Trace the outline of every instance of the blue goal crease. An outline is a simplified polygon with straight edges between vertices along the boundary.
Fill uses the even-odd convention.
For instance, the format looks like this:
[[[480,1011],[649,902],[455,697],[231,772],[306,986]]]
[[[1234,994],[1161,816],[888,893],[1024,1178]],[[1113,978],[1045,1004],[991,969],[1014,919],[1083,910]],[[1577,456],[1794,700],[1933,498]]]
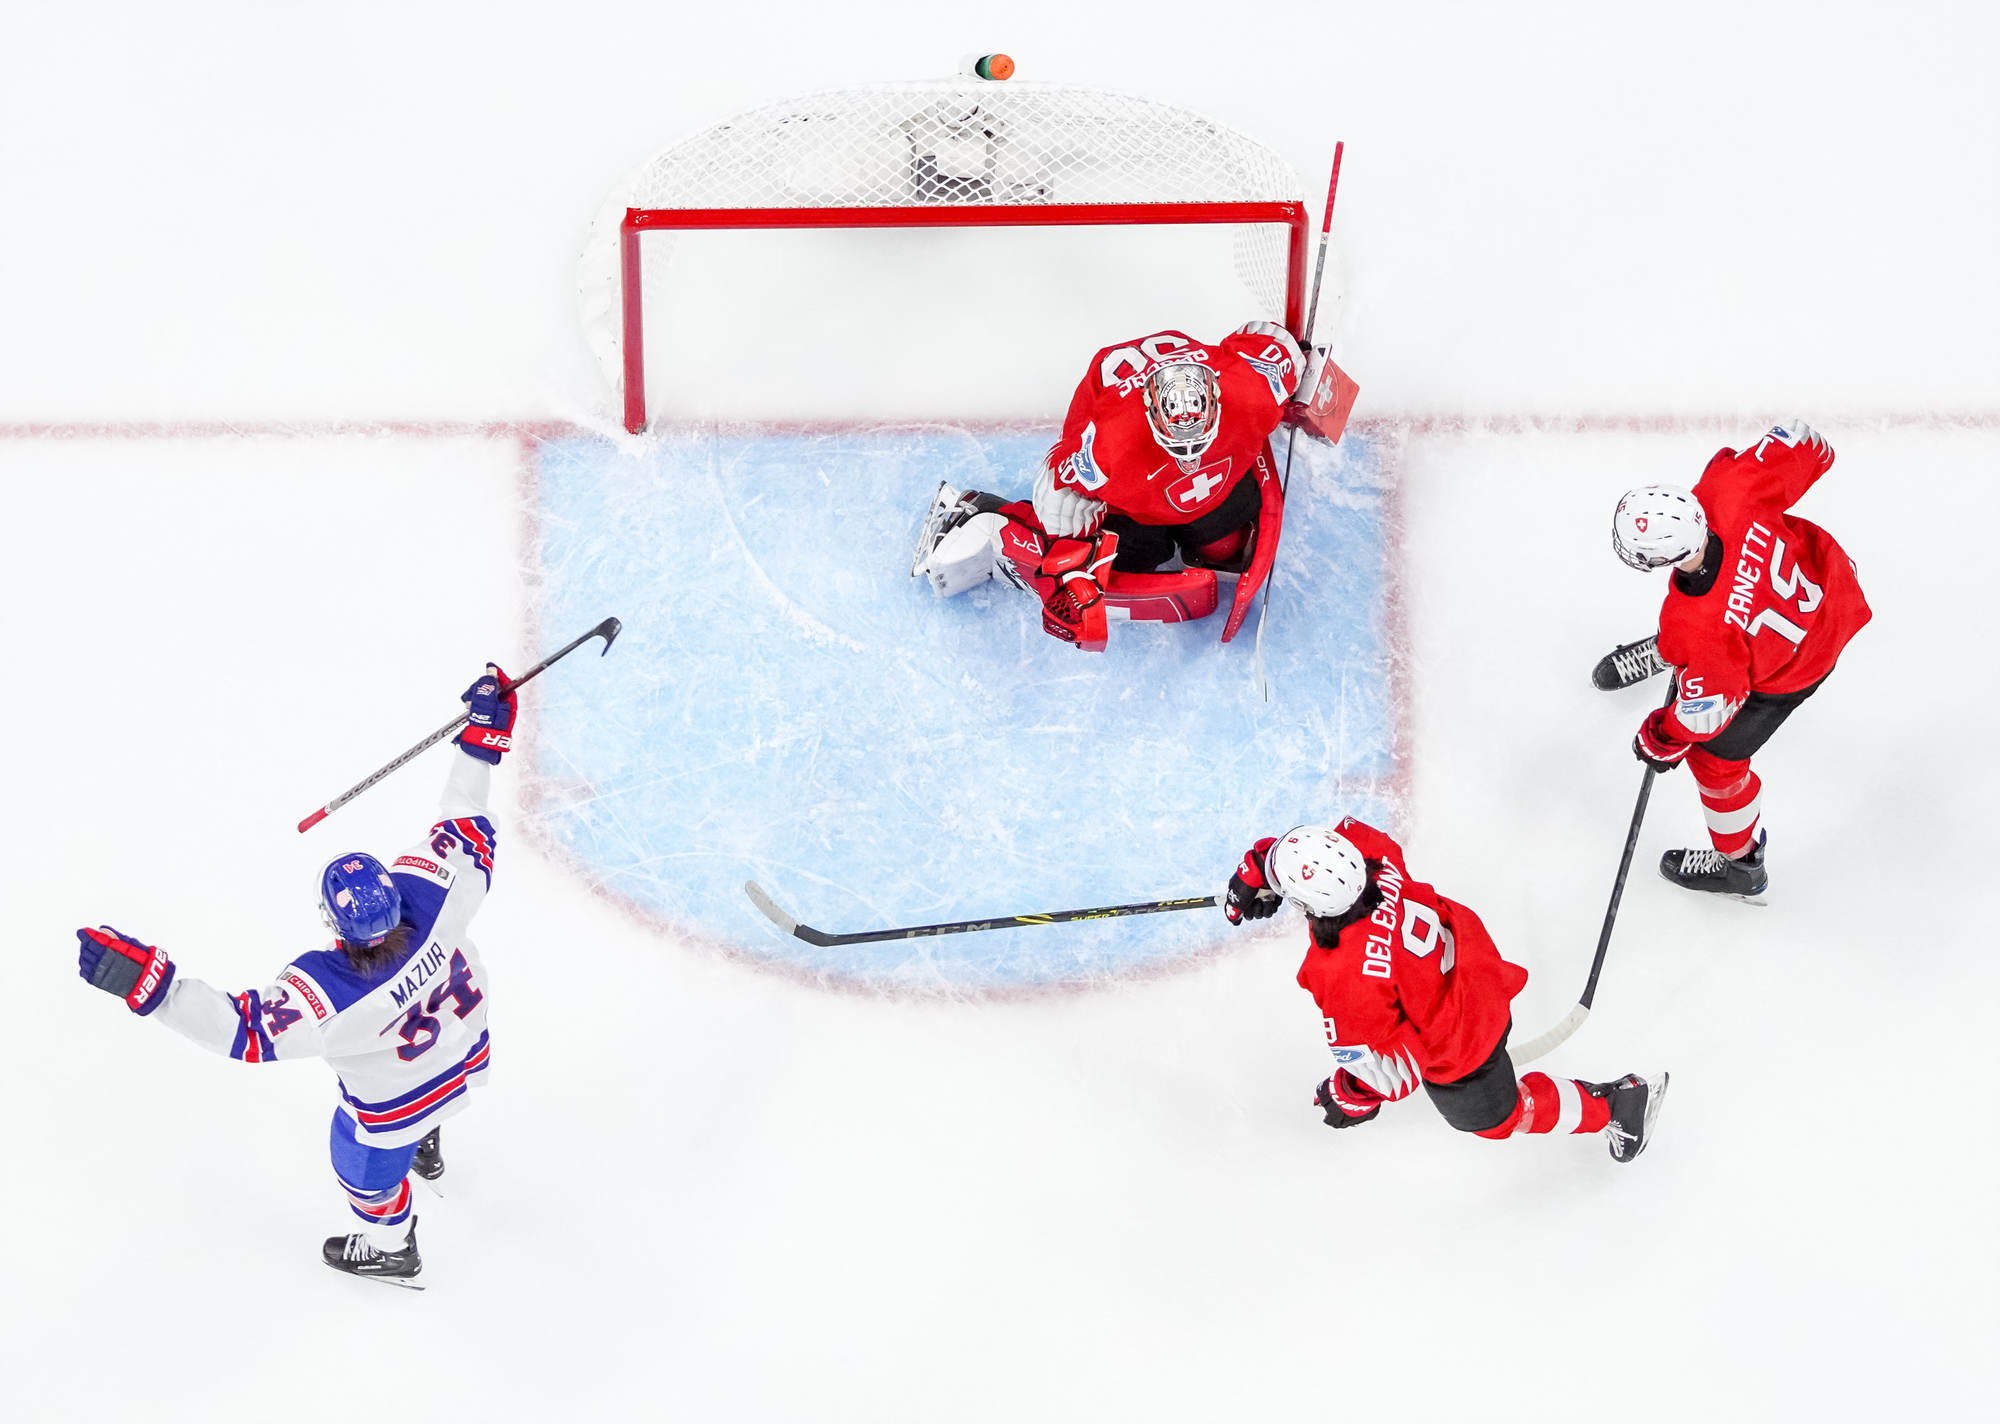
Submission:
[[[585,436],[539,447],[535,507],[542,626],[580,626],[613,611],[624,621],[613,676],[541,680],[532,735],[546,790],[536,828],[602,887],[648,917],[809,977],[881,988],[975,992],[1073,984],[1151,970],[1217,947],[1229,932],[1219,910],[820,949],[783,934],[754,909],[740,887],[756,878],[799,920],[836,933],[1218,893],[1248,841],[1306,820],[1393,819],[1395,725],[1382,452],[1366,434],[1298,448],[1264,649],[1273,695],[1264,703],[1252,679],[1255,614],[1229,646],[1218,642],[1226,608],[1194,625],[1113,624],[1108,652],[1084,655],[1042,633],[1034,600],[997,581],[948,601],[907,573],[922,517],[938,481],[1024,497],[1049,434],[930,426],[818,433],[737,431],[658,439],[631,451]]]

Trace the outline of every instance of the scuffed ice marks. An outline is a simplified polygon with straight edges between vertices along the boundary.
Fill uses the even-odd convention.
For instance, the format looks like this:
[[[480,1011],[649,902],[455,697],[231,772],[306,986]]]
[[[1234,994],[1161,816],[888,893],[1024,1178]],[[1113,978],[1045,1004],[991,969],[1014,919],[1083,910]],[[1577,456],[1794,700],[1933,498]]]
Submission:
[[[558,627],[611,607],[624,619],[620,674],[589,692],[551,679],[537,710],[538,831],[608,894],[677,930],[813,980],[907,992],[984,993],[1078,984],[1165,967],[1229,943],[1219,910],[819,950],[778,933],[746,901],[740,883],[755,877],[806,922],[841,931],[1214,893],[1247,840],[1305,819],[1352,813],[1394,821],[1394,633],[1385,616],[1384,492],[1377,451],[1361,436],[1333,451],[1301,441],[1266,650],[1275,700],[1258,700],[1249,670],[1253,619],[1232,646],[1218,644],[1222,614],[1191,626],[1115,624],[1109,653],[1091,658],[1046,637],[1031,599],[997,583],[948,601],[906,573],[921,514],[938,480],[1023,495],[1049,432],[923,426],[816,432],[736,430],[686,433],[625,450],[586,438],[545,445],[538,474],[543,624]]]

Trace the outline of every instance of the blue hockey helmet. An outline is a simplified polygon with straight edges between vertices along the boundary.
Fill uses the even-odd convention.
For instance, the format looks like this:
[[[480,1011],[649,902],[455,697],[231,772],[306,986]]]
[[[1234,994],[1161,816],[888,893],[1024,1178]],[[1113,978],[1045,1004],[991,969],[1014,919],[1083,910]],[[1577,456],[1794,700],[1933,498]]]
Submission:
[[[323,920],[342,943],[369,946],[381,943],[401,920],[402,903],[400,892],[382,862],[365,852],[353,852],[337,857],[324,868],[321,879],[321,911]]]

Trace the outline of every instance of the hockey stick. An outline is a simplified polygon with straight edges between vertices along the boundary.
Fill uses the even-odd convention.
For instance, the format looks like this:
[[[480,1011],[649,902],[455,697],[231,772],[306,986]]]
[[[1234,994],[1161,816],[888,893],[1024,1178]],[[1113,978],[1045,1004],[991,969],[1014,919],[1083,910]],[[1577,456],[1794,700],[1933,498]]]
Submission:
[[[1124,905],[996,917],[984,920],[957,922],[845,934],[831,934],[803,924],[780,907],[759,884],[751,880],[743,888],[755,906],[781,930],[815,946],[826,947],[1011,928],[1214,907],[1219,903],[1215,896],[1163,900]]]
[[[1337,140],[1308,307],[1306,313],[1303,345],[1309,355],[1327,251],[1331,222],[1345,142]],[[1263,701],[1270,701],[1270,691],[1262,649],[1271,595],[1271,587],[1275,564],[1267,571],[1257,633],[1253,646],[1253,671]],[[1284,467],[1280,477],[1281,500],[1288,491],[1289,476],[1298,432],[1298,424],[1292,423],[1289,433]],[[1298,376],[1303,381],[1303,369]]]
[[[463,713],[301,821],[296,829],[303,833],[433,745],[451,735],[467,722],[469,713]],[[616,617],[604,620],[591,630],[535,665],[520,677],[503,685],[502,694],[519,688],[592,638],[603,637],[605,646],[600,656],[608,653],[622,626]]]
[[[1646,767],[1628,830],[1621,859],[1588,978],[1579,1002],[1552,1028],[1509,1054],[1516,1064],[1530,1062],[1543,1056],[1566,1041],[1585,1021],[1591,1012],[1595,991],[1614,927],[1641,826],[1648,804],[1657,769],[1649,763]],[[1662,706],[1669,706],[1677,699],[1676,679],[1670,677],[1667,696]]]

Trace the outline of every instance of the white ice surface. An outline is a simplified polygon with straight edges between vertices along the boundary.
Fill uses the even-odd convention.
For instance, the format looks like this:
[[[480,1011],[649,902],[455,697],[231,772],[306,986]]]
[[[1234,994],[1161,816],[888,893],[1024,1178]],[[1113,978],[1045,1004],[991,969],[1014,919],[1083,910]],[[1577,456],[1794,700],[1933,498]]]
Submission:
[[[0,1411],[11,1419],[202,1419],[250,1408],[308,1418],[1055,1419],[1979,1418],[1996,1390],[1992,1136],[1983,1117],[1999,979],[1983,908],[1995,847],[1990,739],[2000,374],[1994,18],[1976,5],[1326,8],[1283,34],[1194,5],[664,8],[362,5],[322,14],[210,4],[15,16],[0,99],[0,421],[0,597],[14,672],[1,716],[10,766],[0,1062],[17,1108],[5,1159]],[[1043,72],[1181,98],[1278,142],[1308,174],[1346,137],[1339,328],[1370,415],[1499,416],[1489,427],[1416,424],[1402,446],[1415,699],[1414,864],[1485,918],[1535,976],[1518,1009],[1537,1032],[1580,985],[1637,774],[1623,746],[1643,698],[1590,694],[1588,661],[1644,626],[1657,590],[1609,559],[1603,510],[1627,483],[1692,476],[1712,449],[1795,412],[1818,420],[1841,461],[1807,506],[1858,558],[1878,620],[1766,758],[1775,902],[1762,912],[1676,897],[1645,869],[1662,846],[1699,843],[1686,782],[1661,784],[1595,1017],[1550,1066],[1596,1075],[1666,1064],[1677,1076],[1656,1149],[1628,1171],[1592,1143],[1466,1141],[1419,1103],[1335,1138],[1305,1103],[1324,1065],[1290,927],[1185,975],[1036,1005],[916,1005],[825,994],[657,940],[513,837],[480,932],[497,979],[495,1084],[452,1131],[451,1199],[423,1205],[428,1294],[336,1280],[312,1256],[342,1214],[324,1165],[325,1075],[210,1060],[76,982],[72,928],[101,920],[156,939],[216,983],[251,983],[317,937],[309,883],[325,852],[398,843],[442,774],[429,758],[301,839],[297,817],[423,732],[480,657],[527,654],[515,442],[454,437],[42,438],[17,427],[67,421],[488,421],[595,413],[566,284],[584,221],[616,178],[662,141],[764,98],[859,78],[921,74],[975,47],[1006,47]],[[617,653],[563,670],[616,693]],[[1716,410],[1741,422],[1621,423]]]

